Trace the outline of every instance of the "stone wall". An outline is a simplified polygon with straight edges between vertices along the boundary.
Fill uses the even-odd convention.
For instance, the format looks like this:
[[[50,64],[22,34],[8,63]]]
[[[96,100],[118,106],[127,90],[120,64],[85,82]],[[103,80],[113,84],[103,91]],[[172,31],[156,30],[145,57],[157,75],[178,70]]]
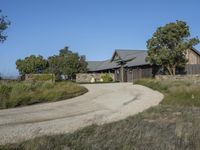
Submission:
[[[200,81],[200,74],[196,74],[194,75],[177,75],[173,76],[167,75],[159,75],[155,76],[155,79],[158,80],[168,80],[166,79],[175,80],[189,80],[196,81]]]
[[[104,73],[78,73],[80,74],[76,74],[76,82],[81,83],[89,83],[94,81],[95,82],[102,82],[101,77],[103,74]],[[113,79],[114,82],[115,80],[115,78],[113,73],[109,73],[109,74]]]

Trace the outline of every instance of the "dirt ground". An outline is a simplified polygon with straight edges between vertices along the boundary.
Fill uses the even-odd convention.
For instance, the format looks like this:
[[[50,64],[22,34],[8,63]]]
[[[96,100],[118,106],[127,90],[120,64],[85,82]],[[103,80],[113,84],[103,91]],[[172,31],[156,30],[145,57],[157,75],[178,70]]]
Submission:
[[[89,91],[89,92],[81,96],[70,99],[52,103],[48,103],[40,104],[18,108],[2,110],[0,110],[0,144],[20,142],[29,139],[33,138],[37,136],[72,132],[78,129],[95,123],[98,124],[106,123],[123,119],[131,115],[133,115],[143,111],[153,106],[158,105],[163,98],[162,94],[156,91],[154,91],[146,87],[138,85],[134,85],[131,83],[114,83],[112,84],[90,84],[84,85]]]

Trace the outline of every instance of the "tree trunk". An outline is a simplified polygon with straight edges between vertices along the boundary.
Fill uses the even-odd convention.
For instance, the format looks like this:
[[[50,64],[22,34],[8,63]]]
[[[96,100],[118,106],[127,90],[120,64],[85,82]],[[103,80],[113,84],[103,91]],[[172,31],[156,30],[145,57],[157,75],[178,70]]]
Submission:
[[[173,75],[173,72],[169,66],[166,67],[170,75]]]
[[[175,76],[176,74],[176,65],[173,65],[171,68],[170,65],[169,65],[166,67],[170,75],[171,75]]]
[[[172,67],[172,72],[175,77],[176,73],[176,67],[174,67],[176,66]]]

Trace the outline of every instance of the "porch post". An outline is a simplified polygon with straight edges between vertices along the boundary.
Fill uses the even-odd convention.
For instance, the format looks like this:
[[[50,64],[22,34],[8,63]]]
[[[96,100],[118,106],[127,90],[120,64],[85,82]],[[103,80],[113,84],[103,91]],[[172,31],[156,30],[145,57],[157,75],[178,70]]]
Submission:
[[[124,65],[121,65],[121,82],[124,82]]]

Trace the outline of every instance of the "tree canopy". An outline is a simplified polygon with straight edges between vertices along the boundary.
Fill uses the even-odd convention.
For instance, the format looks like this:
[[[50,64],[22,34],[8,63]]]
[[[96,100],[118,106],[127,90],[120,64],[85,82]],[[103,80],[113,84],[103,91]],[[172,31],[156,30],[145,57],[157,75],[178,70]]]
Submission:
[[[87,71],[87,62],[85,60],[85,56],[79,56],[79,54],[77,53],[73,53],[72,50],[71,52],[67,46],[59,51],[59,55],[55,55],[48,58],[49,66],[50,66],[49,68],[52,73],[56,74],[57,77],[61,75],[62,75],[66,78],[64,79],[73,79],[75,77],[76,73],[85,72]]]
[[[21,75],[33,73],[41,73],[45,71],[48,67],[48,63],[47,60],[45,60],[42,56],[38,55],[40,56],[30,55],[32,56],[27,57],[24,59],[18,59],[16,62],[17,69],[18,69]]]
[[[170,75],[175,75],[177,67],[184,67],[187,62],[186,55],[187,49],[191,49],[194,46],[199,43],[199,39],[197,38],[190,38],[190,34],[189,27],[186,22],[182,21],[177,21],[164,25],[166,26],[160,27],[159,27],[153,35],[153,37],[147,41],[148,55],[146,59],[151,62],[151,63],[162,67],[162,68],[167,70]]]
[[[7,20],[7,16],[2,15],[1,12],[2,12],[0,9],[0,41],[1,43],[5,41],[7,37],[4,32],[8,27],[10,24],[11,23]]]
[[[85,56],[81,56],[77,53],[72,53],[74,52],[70,51],[68,47],[66,47],[60,50],[58,55],[51,56],[47,59],[49,60],[44,59],[43,57],[39,55],[39,56],[32,55],[23,59],[18,59],[16,62],[17,69],[18,69],[21,75],[35,73],[40,73],[47,72],[55,74],[57,80],[61,79],[62,74],[65,78],[66,79],[74,79],[77,72],[78,73],[82,73],[87,71],[87,64]]]

